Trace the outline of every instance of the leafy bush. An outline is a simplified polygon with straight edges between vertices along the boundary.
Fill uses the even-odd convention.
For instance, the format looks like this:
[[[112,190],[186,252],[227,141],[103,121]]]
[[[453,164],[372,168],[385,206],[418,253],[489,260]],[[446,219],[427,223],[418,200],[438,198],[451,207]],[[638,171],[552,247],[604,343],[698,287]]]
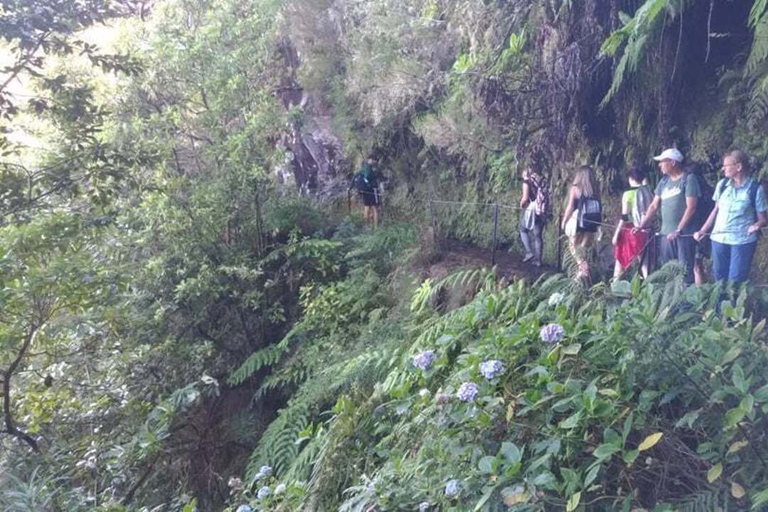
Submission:
[[[419,289],[413,309],[414,342],[402,338],[390,369],[362,389],[340,391],[330,420],[313,428],[320,445],[309,482],[289,472],[277,475],[303,491],[264,503],[265,510],[288,510],[301,504],[346,510],[393,509],[466,510],[629,510],[654,507],[658,510],[760,509],[768,502],[765,427],[768,410],[764,321],[746,292],[725,295],[718,286],[684,288],[679,269],[669,266],[647,281],[619,282],[611,290],[602,285],[586,291],[568,290],[564,276],[545,278],[531,285],[519,281],[503,289],[491,279],[475,278],[477,294],[469,304],[445,313],[429,312],[429,297],[441,284]],[[420,357],[416,368],[412,357],[426,350],[434,352],[435,358]],[[451,282],[465,283],[466,275]]]

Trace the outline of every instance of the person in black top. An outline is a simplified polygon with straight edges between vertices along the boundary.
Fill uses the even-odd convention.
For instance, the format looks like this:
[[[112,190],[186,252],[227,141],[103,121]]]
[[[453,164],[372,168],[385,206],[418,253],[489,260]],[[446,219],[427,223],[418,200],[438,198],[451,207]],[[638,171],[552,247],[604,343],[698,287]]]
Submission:
[[[356,188],[363,204],[364,208],[364,217],[367,223],[372,221],[374,228],[378,227],[380,214],[381,194],[379,189],[380,183],[379,177],[373,168],[374,160],[370,158],[365,160],[359,172],[353,177],[350,188]]]

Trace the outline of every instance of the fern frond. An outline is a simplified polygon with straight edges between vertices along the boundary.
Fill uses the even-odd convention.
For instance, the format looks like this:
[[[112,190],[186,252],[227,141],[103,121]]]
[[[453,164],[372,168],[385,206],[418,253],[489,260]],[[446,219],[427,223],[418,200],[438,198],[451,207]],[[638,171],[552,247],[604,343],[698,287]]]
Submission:
[[[709,512],[714,510],[723,509],[724,501],[728,501],[728,496],[719,489],[713,490],[704,490],[691,495],[684,500],[676,504],[675,509],[681,512]],[[726,507],[724,510],[728,510]]]
[[[754,28],[764,16],[768,7],[768,0],[755,0],[750,11],[748,19],[748,24],[750,28]]]
[[[648,38],[660,25],[663,19],[660,15],[669,5],[668,0],[648,0],[638,9],[633,17],[621,28],[610,35],[602,45],[601,52],[606,56],[614,56],[625,42],[624,51],[615,69],[611,87],[604,97],[600,104],[600,108],[604,108],[620,89],[627,74],[635,72],[638,64],[643,56]]]
[[[768,114],[768,66],[763,65],[759,73],[762,77],[753,86],[750,95],[750,99],[748,105],[748,116],[751,122],[762,121]]]
[[[255,402],[261,399],[273,390],[282,388],[287,389],[292,389],[308,379],[310,375],[310,370],[302,365],[292,365],[277,373],[272,374],[266,377],[254,394],[253,401]]]
[[[227,381],[229,385],[236,386],[241,384],[251,377],[257,372],[263,368],[276,365],[281,359],[284,354],[288,352],[289,346],[289,337],[287,336],[278,343],[258,350],[246,359],[235,371],[231,373]]]
[[[286,407],[278,412],[278,417],[267,427],[249,460],[246,472],[247,477],[250,482],[257,473],[262,465],[270,465],[279,474],[288,468],[295,461],[299,451],[299,447],[295,442],[299,435],[309,424],[313,405],[311,396],[304,395],[297,397],[290,401]]]
[[[764,62],[768,56],[768,12],[766,12],[754,23],[754,32],[751,50],[745,68],[745,76],[753,76],[758,67]]]
[[[449,275],[437,283],[433,288],[433,293],[442,288],[454,288],[458,287],[467,288],[471,287],[477,291],[484,289],[489,289],[494,286],[496,280],[494,269],[484,268],[470,268],[472,269],[461,270]]]

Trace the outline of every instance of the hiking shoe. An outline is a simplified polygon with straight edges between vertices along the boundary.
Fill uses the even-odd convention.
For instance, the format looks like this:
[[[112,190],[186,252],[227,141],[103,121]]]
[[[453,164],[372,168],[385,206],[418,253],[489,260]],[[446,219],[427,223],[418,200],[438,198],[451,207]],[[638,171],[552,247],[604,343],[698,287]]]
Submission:
[[[522,260],[523,263],[525,263],[533,259],[534,257],[534,255],[530,253],[527,253]]]

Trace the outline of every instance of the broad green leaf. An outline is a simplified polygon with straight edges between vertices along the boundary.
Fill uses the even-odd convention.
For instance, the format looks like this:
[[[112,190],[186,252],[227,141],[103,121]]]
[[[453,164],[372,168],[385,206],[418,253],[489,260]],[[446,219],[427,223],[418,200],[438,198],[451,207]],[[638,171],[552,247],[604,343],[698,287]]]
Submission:
[[[749,394],[743,398],[740,403],[739,407],[744,410],[746,414],[751,414],[754,404],[754,397],[750,394]]]
[[[609,459],[612,455],[620,451],[621,451],[621,447],[617,446],[613,444],[601,444],[593,453],[594,456],[601,460]]]
[[[755,400],[761,403],[768,402],[768,385],[765,385],[760,388],[754,392],[753,396],[754,396]]]
[[[730,428],[736,426],[745,416],[747,412],[743,409],[739,407],[729,410],[726,414],[726,419],[725,424],[726,428]]]
[[[508,442],[503,442],[499,452],[502,457],[507,461],[511,463],[517,463],[521,461],[522,457],[522,452],[514,443]]]
[[[735,363],[732,368],[732,381],[735,387],[741,391],[742,393],[746,393],[748,385],[747,385],[744,374],[743,369],[739,363]]]
[[[629,466],[633,464],[636,459],[639,455],[640,452],[637,450],[631,450],[624,453],[624,462]]]
[[[595,480],[602,466],[598,464],[593,467],[593,468],[589,470],[585,478],[583,487],[588,488]]]
[[[483,456],[478,463],[478,468],[480,472],[486,474],[490,474],[494,472],[494,467],[496,458],[491,456]]]
[[[709,483],[713,483],[722,475],[723,469],[722,463],[718,463],[718,464],[711,468],[707,473],[707,479]]]
[[[664,433],[658,432],[648,436],[642,441],[638,447],[638,451],[642,452],[647,450],[655,446],[662,437]]]
[[[582,345],[578,343],[574,344],[572,344],[561,348],[561,353],[565,355],[575,355],[579,353],[582,347]]]
[[[569,417],[560,424],[560,428],[565,429],[571,429],[575,428],[579,425],[582,415],[580,410]]]
[[[736,359],[741,353],[741,348],[736,346],[727,351],[724,355],[720,362],[720,366],[724,366]]]
[[[557,478],[549,470],[545,470],[534,478],[532,483],[536,486],[551,489],[557,481]]]
[[[561,468],[560,470],[563,478],[567,484],[575,488],[582,482],[580,478],[579,473],[569,468]]]
[[[566,512],[571,512],[575,511],[578,506],[580,502],[581,496],[581,492],[577,492],[571,496],[568,501],[566,508]]]
[[[732,481],[730,490],[731,494],[734,498],[739,499],[743,498],[746,494],[745,490],[742,486],[735,482],[733,482]]]
[[[622,446],[622,439],[616,431],[611,428],[605,428],[603,435],[603,439],[604,443],[611,444],[618,446]]]

